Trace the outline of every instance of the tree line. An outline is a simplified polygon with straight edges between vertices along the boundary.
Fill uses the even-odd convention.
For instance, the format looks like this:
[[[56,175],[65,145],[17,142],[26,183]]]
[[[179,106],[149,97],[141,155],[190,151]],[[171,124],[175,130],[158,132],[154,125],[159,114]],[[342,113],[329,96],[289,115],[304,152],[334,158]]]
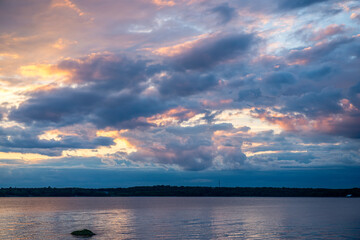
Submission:
[[[360,197],[360,188],[344,189],[309,188],[261,187],[199,187],[177,186],[157,185],[159,186],[145,186],[122,188],[99,188],[95,189],[87,188],[55,188],[51,187],[39,188],[0,188],[0,197],[86,197],[102,197],[106,196],[113,197],[148,196],[172,196],[203,197],[347,197]]]

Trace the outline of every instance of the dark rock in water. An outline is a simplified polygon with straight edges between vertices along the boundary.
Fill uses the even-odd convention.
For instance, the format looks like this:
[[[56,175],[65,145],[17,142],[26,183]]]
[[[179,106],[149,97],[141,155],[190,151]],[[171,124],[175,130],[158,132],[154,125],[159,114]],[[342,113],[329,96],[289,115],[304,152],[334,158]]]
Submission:
[[[84,229],[82,230],[73,231],[71,234],[75,236],[90,237],[94,235],[97,235],[91,231],[87,229]]]

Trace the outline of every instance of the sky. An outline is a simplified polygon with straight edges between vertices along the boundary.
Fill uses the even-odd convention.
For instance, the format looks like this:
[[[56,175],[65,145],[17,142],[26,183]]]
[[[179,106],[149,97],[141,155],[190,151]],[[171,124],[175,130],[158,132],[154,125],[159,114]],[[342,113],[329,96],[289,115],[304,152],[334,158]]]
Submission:
[[[360,186],[360,0],[121,0],[30,0],[24,1],[0,0],[0,187],[40,187],[44,186],[65,187],[117,187],[147,185],[217,186],[220,180],[223,186],[254,186],[347,188]]]

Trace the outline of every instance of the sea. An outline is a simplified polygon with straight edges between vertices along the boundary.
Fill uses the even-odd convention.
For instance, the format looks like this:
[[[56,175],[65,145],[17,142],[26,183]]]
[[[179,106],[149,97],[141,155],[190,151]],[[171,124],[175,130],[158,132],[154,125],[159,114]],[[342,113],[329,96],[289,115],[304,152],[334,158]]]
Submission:
[[[0,198],[0,239],[18,240],[29,239],[51,240],[56,239],[80,239],[71,235],[72,231],[84,229],[88,229],[96,233],[90,240],[103,239],[109,240],[117,239],[260,239],[360,239],[360,198],[303,198],[215,197],[63,197],[49,198],[45,197],[31,198],[18,198]]]

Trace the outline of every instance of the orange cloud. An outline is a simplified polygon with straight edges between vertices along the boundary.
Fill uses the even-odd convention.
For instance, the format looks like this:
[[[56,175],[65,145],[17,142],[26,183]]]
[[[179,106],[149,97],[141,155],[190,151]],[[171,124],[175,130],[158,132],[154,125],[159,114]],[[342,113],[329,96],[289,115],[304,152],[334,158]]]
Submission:
[[[268,110],[262,113],[258,114],[251,113],[254,118],[258,118],[262,120],[278,126],[282,129],[286,131],[297,132],[303,132],[307,133],[316,132],[331,134],[341,132],[347,136],[352,134],[346,129],[348,125],[352,125],[356,124],[357,118],[353,116],[353,113],[359,113],[359,109],[354,106],[346,99],[342,99],[340,102],[340,106],[349,114],[333,114],[329,116],[320,116],[314,119],[310,119],[305,116],[301,114],[284,114],[278,113]]]
[[[296,59],[298,60],[291,61],[287,63],[287,64],[291,66],[294,65],[305,65],[309,62],[308,61],[307,59]]]
[[[208,100],[204,99],[206,100],[202,100],[201,103],[203,105],[206,107],[218,107],[224,105],[226,105],[231,103],[234,101],[231,99],[223,99],[219,101],[214,101]]]
[[[203,2],[206,0],[152,0],[152,3],[158,6],[173,6],[180,3],[186,3],[184,4],[189,5],[199,2]]]
[[[114,145],[108,146],[102,146],[95,149],[75,149],[63,151],[63,157],[75,156],[80,157],[94,157],[110,159],[116,157],[111,155],[115,155],[118,153],[125,153],[129,154],[133,152],[137,151],[137,147],[126,138],[120,135],[128,130],[120,130],[120,131],[108,129],[104,129],[96,131],[96,137],[109,137],[114,138]]]
[[[66,39],[60,38],[52,45],[52,47],[60,50],[64,49],[70,45],[77,44],[77,41],[71,41]]]
[[[20,159],[25,162],[23,163],[29,164],[33,164],[39,162],[39,161],[49,159],[55,157],[51,157],[44,155],[33,153],[27,153],[9,152],[0,152],[0,159],[14,159],[16,160]]]
[[[314,33],[314,35],[311,39],[311,40],[316,41],[322,40],[328,37],[341,33],[345,31],[344,25],[331,24],[324,29],[319,30],[319,31]]]
[[[8,58],[16,59],[20,57],[19,56],[18,54],[10,53],[0,53],[0,60],[2,60]]]
[[[340,101],[340,106],[343,106],[341,107],[345,110],[343,111],[349,112],[353,112],[360,111],[357,107],[356,107],[347,99],[343,99],[341,100]]]
[[[262,121],[266,121],[279,126],[284,130],[289,131],[305,130],[309,130],[308,126],[309,124],[309,120],[305,117],[302,115],[290,116],[283,114],[277,113],[270,110],[268,110],[258,114],[251,113],[252,117],[255,117],[261,119]]]
[[[76,136],[77,134],[72,133],[68,132],[65,132],[58,129],[52,129],[54,130],[49,130],[44,132],[43,134],[38,136],[39,139],[42,140],[53,140],[57,141],[61,140],[61,136]]]
[[[185,121],[189,119],[190,119],[196,115],[196,112],[190,110],[182,107],[176,107],[178,108],[171,109],[161,114],[157,114],[151,117],[147,118],[146,119],[147,122],[159,126],[164,126],[174,124],[179,122],[180,121]]]
[[[189,49],[190,49],[198,42],[202,39],[208,37],[206,36],[210,36],[207,34],[201,34],[203,35],[196,36],[195,39],[183,42],[183,43],[178,44],[171,46],[166,47],[162,47],[152,51],[155,54],[163,56],[174,56],[179,54]]]
[[[51,64],[34,64],[36,65],[31,65],[21,66],[19,70],[20,74],[27,77],[39,77],[43,78],[56,77],[64,77],[70,74],[69,73],[68,71],[62,70],[59,69],[55,66]]]
[[[85,14],[81,9],[77,7],[78,6],[69,0],[53,0],[52,7],[67,7],[71,9],[77,13],[79,17],[80,16],[83,16]]]
[[[176,3],[174,1],[170,0],[152,0],[152,3],[159,6],[174,6]]]

